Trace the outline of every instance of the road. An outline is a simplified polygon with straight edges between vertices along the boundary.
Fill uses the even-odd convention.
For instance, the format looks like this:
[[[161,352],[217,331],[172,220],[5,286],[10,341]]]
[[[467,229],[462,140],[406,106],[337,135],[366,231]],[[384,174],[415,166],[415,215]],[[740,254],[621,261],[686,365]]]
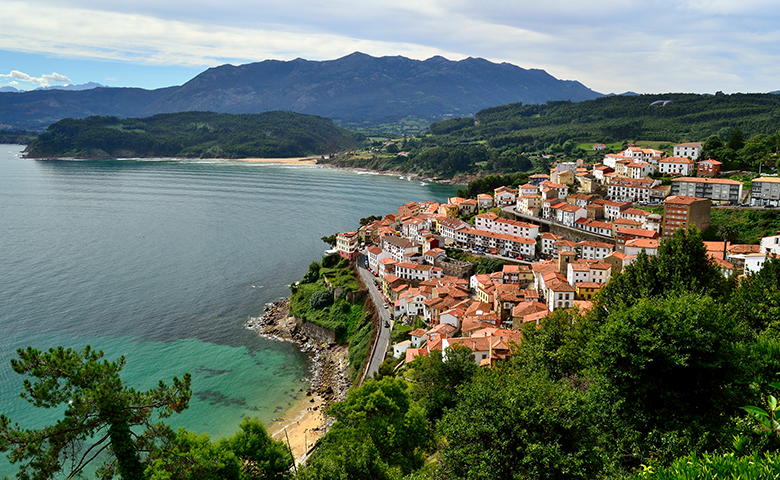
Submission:
[[[381,293],[377,288],[374,282],[375,278],[372,273],[358,264],[358,271],[362,281],[366,287],[373,302],[376,310],[380,316],[380,322],[377,340],[373,349],[370,353],[371,355],[368,361],[368,367],[365,378],[370,378],[377,372],[380,365],[385,358],[385,355],[389,347],[392,325],[389,309],[383,309],[384,299]],[[386,321],[391,327],[385,327]]]
[[[516,211],[515,207],[509,206],[502,209],[506,213],[513,215],[513,218],[542,225],[546,225],[550,227],[554,226],[571,232],[577,235],[588,237],[600,241],[611,243],[615,243],[615,238],[591,232],[577,228],[567,226],[556,221],[548,220],[523,214]]]

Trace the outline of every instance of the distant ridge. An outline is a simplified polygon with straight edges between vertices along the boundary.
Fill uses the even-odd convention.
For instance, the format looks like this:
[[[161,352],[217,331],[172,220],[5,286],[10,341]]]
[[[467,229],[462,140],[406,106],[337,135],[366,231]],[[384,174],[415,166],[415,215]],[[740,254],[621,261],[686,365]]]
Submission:
[[[237,66],[225,65],[207,69],[183,85],[152,90],[133,88],[98,88],[82,91],[47,90],[18,93],[0,93],[0,120],[17,128],[40,129],[62,118],[81,118],[93,115],[131,117],[183,111],[210,111],[228,113],[254,113],[277,110],[319,115],[334,119],[342,125],[391,122],[412,118],[427,122],[473,114],[484,108],[515,102],[538,104],[553,100],[582,101],[602,96],[577,81],[557,79],[543,70],[522,68],[508,63],[494,63],[478,57],[452,61],[438,55],[421,61],[399,56],[376,57],[356,52],[335,60],[317,61],[298,59],[289,61],[269,60]]]

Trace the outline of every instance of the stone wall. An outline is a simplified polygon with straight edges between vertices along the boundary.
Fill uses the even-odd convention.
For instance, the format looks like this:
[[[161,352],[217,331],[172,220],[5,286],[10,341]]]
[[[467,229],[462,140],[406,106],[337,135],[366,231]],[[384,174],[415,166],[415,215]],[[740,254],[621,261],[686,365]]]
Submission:
[[[332,330],[319,326],[310,322],[302,322],[300,329],[303,334],[307,337],[321,343],[336,344],[336,333]]]

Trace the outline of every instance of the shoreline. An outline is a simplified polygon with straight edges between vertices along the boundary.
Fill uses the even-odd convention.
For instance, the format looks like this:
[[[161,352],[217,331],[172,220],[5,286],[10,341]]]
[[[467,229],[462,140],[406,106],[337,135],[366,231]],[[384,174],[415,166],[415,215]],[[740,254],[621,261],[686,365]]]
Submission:
[[[272,340],[291,342],[303,353],[307,355],[311,363],[310,370],[309,384],[305,392],[290,405],[281,416],[268,423],[266,427],[273,438],[281,441],[291,449],[296,464],[300,464],[306,457],[313,446],[327,431],[333,421],[325,412],[329,405],[343,399],[350,385],[347,375],[348,360],[347,347],[323,344],[306,336],[300,329],[299,321],[289,315],[289,297],[266,305],[265,310],[261,316],[250,318],[246,323],[246,328]]]
[[[391,170],[377,170],[359,167],[343,166],[330,163],[323,163],[319,162],[315,165],[322,167],[348,171],[357,174],[364,174],[390,176],[404,177],[409,181],[417,181],[434,184],[455,186],[456,185],[464,185],[469,182],[458,181],[456,176],[451,179],[434,178],[414,173]]]
[[[426,183],[455,186],[456,185],[464,185],[475,178],[479,178],[479,175],[469,175],[461,178],[457,176],[452,178],[435,178],[416,173],[392,170],[377,170],[366,168],[339,165],[328,162],[322,162],[320,156],[288,157],[275,158],[267,157],[224,158],[220,157],[210,158],[188,157],[80,157],[58,156],[44,156],[36,157],[24,154],[24,158],[35,160],[89,161],[110,160],[137,160],[142,161],[152,159],[163,161],[223,162],[227,163],[232,162],[254,164],[305,165],[343,170],[359,174],[366,174],[403,177],[410,181],[418,181]]]
[[[257,157],[235,158],[211,158],[189,157],[83,157],[61,156],[35,156],[23,155],[24,158],[36,160],[88,161],[114,160],[123,161],[131,160],[144,161],[149,161],[153,159],[160,161],[224,162],[257,163],[273,164],[296,165],[317,165],[319,156],[292,157]]]

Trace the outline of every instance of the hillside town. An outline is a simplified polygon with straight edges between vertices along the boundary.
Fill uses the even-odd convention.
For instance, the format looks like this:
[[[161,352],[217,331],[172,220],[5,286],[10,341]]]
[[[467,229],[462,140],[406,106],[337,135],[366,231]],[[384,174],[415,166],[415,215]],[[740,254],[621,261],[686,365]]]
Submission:
[[[472,198],[450,197],[447,203],[427,201],[405,203],[394,212],[360,226],[359,230],[337,234],[336,252],[370,272],[385,303],[377,307],[388,310],[395,329],[403,328],[409,335],[391,346],[391,355],[405,363],[439,349],[445,359],[449,348],[457,344],[471,350],[478,365],[490,365],[511,355],[511,344],[520,341],[520,327],[531,323],[539,327],[543,318],[559,309],[576,309],[582,313],[593,307],[592,299],[612,276],[637,259],[638,254],[657,255],[661,240],[679,229],[695,227],[703,231],[709,229],[711,209],[716,206],[780,207],[780,177],[754,178],[750,192],[743,192],[742,182],[719,177],[721,162],[700,159],[701,143],[686,143],[675,146],[671,157],[658,150],[630,147],[617,154],[606,154],[601,163],[586,166],[579,162],[560,162],[547,174],[530,175],[528,183],[514,188],[505,185]],[[704,242],[709,255],[725,276],[751,274],[760,270],[769,257],[780,257],[780,231],[756,244],[736,244],[725,241]],[[475,265],[487,257],[502,267],[491,272],[476,271]],[[654,206],[663,213],[651,213]]]

